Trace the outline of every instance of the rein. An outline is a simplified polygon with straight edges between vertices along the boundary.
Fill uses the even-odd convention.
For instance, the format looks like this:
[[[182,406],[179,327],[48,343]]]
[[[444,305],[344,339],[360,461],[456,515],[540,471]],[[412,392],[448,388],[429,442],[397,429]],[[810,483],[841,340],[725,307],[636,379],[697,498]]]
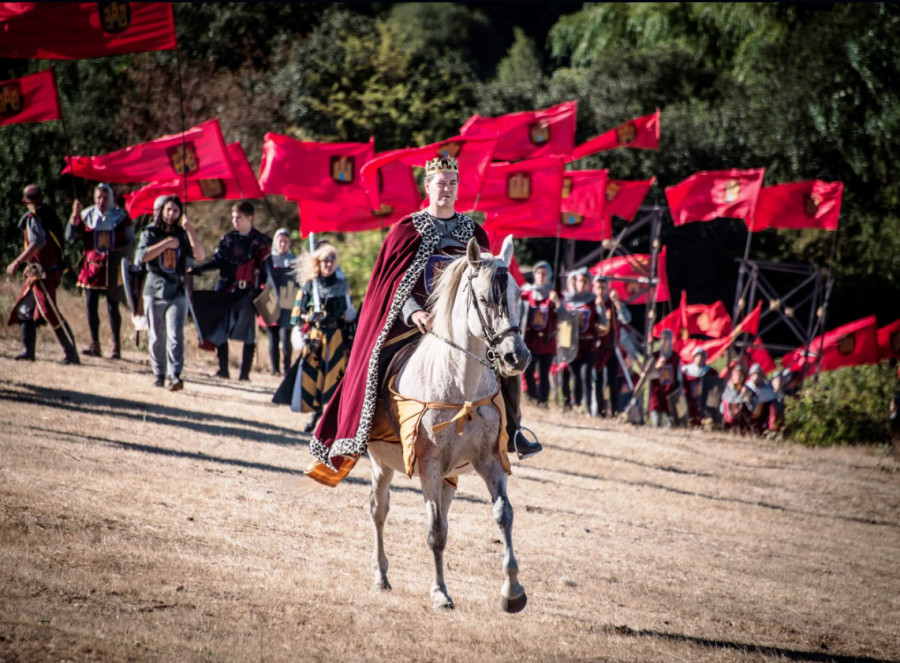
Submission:
[[[446,344],[462,352],[477,361],[484,366],[491,369],[495,374],[499,373],[497,366],[498,356],[495,350],[496,346],[504,336],[513,333],[520,333],[520,326],[509,326],[495,333],[489,328],[484,314],[475,296],[472,280],[476,274],[469,274],[467,286],[469,293],[468,297],[470,305],[474,308],[479,319],[488,348],[485,360],[452,341],[434,332],[426,326],[426,332],[431,334]],[[508,279],[508,271],[503,268],[497,268],[497,275]],[[505,279],[502,290],[505,296]]]

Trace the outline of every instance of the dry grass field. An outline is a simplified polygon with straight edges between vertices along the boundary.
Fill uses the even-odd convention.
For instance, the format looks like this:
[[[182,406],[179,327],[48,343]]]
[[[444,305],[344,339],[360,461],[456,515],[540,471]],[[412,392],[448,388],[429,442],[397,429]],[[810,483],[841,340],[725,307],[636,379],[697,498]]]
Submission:
[[[508,490],[515,510],[514,540],[529,606],[517,616],[499,611],[502,548],[484,485],[474,475],[463,476],[451,513],[446,579],[457,610],[435,614],[430,607],[431,556],[425,544],[425,515],[416,481],[396,478],[386,533],[392,593],[372,591],[368,464],[363,461],[338,489],[321,488],[301,476],[309,458],[302,417],[269,402],[278,380],[258,370],[248,383],[210,379],[213,355],[190,352],[183,393],[153,389],[146,353],[127,344],[122,361],[86,357],[81,367],[57,366],[61,351],[46,330],[40,331],[37,363],[13,362],[19,346],[12,328],[0,332],[0,661],[443,661],[789,661],[900,662],[900,465],[894,455],[872,447],[817,449],[703,433],[663,432],[526,408],[527,423],[541,436],[547,450],[532,461],[514,464]],[[84,317],[79,299],[64,296],[62,304],[84,346]],[[0,297],[5,316],[13,287],[6,283]]]

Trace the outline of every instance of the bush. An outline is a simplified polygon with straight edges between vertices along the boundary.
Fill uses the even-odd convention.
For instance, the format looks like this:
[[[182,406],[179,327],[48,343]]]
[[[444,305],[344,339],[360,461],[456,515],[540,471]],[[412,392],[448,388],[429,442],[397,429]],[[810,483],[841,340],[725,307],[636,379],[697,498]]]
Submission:
[[[819,375],[818,381],[811,379],[805,382],[799,398],[787,398],[786,403],[786,438],[811,446],[822,446],[841,444],[887,443],[889,439],[887,426],[889,402],[898,386],[896,368],[884,362],[878,365],[848,367]]]

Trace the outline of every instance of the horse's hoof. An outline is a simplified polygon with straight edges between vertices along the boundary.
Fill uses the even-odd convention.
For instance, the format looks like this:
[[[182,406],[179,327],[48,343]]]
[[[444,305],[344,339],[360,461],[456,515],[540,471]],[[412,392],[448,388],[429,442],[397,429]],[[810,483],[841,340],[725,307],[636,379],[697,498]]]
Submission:
[[[513,598],[509,598],[501,596],[500,604],[503,611],[513,614],[520,612],[526,607],[527,601],[527,594],[523,591],[521,595]]]
[[[455,609],[455,605],[451,599],[447,598],[446,600],[440,600],[434,601],[432,607],[434,611],[440,611],[451,610]]]
[[[392,589],[390,583],[386,580],[382,581],[376,581],[373,585],[373,590],[377,592],[386,591],[391,591]]]

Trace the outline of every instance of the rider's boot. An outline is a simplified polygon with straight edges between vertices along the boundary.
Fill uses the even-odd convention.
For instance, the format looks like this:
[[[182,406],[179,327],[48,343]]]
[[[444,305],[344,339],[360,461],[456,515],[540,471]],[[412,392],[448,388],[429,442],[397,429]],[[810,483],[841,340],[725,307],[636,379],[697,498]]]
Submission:
[[[519,424],[521,417],[520,407],[522,390],[521,385],[521,380],[519,376],[499,378],[504,403],[506,411],[506,429],[508,437],[507,451],[516,453],[520,461],[529,458],[541,452],[544,447],[536,440],[529,440],[522,431]]]

